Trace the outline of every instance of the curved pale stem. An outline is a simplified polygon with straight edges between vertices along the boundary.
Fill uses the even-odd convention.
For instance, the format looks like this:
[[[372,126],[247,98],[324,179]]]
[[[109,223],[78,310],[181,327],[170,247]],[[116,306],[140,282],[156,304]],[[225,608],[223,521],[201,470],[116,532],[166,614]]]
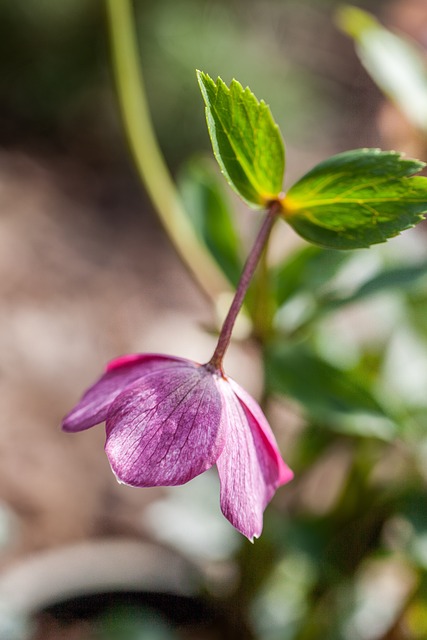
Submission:
[[[134,159],[145,187],[169,237],[181,258],[204,291],[214,300],[219,293],[230,288],[225,278],[198,239],[191,226],[155,136],[147,102],[142,74],[140,66],[134,16],[131,0],[106,0],[106,4],[109,24],[113,63],[117,90],[125,128]]]

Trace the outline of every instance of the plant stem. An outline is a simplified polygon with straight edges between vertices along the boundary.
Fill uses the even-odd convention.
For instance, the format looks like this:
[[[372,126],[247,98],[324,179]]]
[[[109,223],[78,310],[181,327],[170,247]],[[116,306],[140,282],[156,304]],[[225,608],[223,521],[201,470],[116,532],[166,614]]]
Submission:
[[[253,298],[254,302],[252,306],[251,311],[254,338],[264,345],[271,335],[274,310],[272,293],[271,289],[270,272],[268,264],[268,256],[267,247],[262,252],[254,279],[254,294]]]
[[[271,231],[273,225],[280,210],[280,202],[274,201],[271,205],[263,222],[256,238],[254,244],[245,264],[231,305],[222,327],[216,348],[212,357],[208,364],[216,370],[222,372],[222,364],[224,356],[230,342],[232,332],[236,319],[241,307],[248,288]]]
[[[113,64],[116,84],[124,125],[132,153],[141,178],[165,229],[175,248],[183,261],[204,291],[213,299],[220,293],[229,288],[225,278],[199,240],[189,222],[173,180],[166,164],[155,135],[149,111],[140,64],[134,17],[131,0],[106,0],[106,5],[109,25]]]

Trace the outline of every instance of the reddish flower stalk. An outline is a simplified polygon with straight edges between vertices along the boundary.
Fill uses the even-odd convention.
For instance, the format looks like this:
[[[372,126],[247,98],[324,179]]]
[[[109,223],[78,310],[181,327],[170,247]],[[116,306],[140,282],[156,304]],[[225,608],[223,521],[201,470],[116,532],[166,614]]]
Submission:
[[[244,300],[245,296],[262,253],[265,247],[277,214],[280,210],[280,206],[278,202],[274,201],[270,207],[259,231],[251,251],[247,259],[238,284],[235,295],[221,330],[216,348],[212,357],[208,364],[217,370],[222,371],[222,364],[224,356],[230,342],[232,332],[235,322]]]

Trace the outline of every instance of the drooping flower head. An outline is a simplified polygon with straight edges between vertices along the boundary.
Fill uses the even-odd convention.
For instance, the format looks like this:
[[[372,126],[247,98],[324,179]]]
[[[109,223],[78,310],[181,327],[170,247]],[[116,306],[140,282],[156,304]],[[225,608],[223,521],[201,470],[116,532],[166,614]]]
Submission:
[[[234,298],[221,330],[216,348],[210,362],[203,365],[181,358],[157,354],[128,355],[111,362],[102,376],[87,392],[63,421],[63,430],[71,432],[84,430],[101,422],[106,421],[106,440],[105,449],[113,471],[120,482],[137,487],[168,486],[179,485],[187,482],[216,464],[220,480],[220,500],[222,512],[235,528],[252,540],[261,534],[264,510],[277,488],[290,480],[294,476],[282,459],[274,436],[262,411],[254,399],[235,382],[224,374],[222,364],[236,318],[255,269],[279,209],[277,203],[272,203],[244,267]]]
[[[221,491],[220,500],[222,512],[234,527],[250,539],[259,536],[262,529],[263,511],[278,487],[291,479],[293,474],[283,461],[273,434],[263,413],[256,401],[236,383],[210,364],[201,365],[185,359],[157,354],[128,355],[112,361],[104,374],[85,394],[81,400],[63,421],[63,430],[70,432],[82,431],[106,420],[106,440],[105,449],[113,471],[120,482],[138,487],[182,485],[216,464],[220,480]]]

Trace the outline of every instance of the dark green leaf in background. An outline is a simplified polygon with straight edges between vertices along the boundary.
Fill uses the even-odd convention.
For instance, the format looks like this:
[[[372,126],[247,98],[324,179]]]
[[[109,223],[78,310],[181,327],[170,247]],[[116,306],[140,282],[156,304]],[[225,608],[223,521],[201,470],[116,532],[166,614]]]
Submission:
[[[420,489],[410,485],[397,501],[396,517],[392,525],[394,530],[393,542],[396,548],[401,552],[405,552],[411,559],[417,565],[425,571],[427,570],[427,497],[424,489]]]
[[[213,171],[206,162],[194,160],[186,165],[179,178],[179,186],[185,207],[197,235],[204,243],[228,279],[233,285],[237,285],[242,269],[242,262],[240,256],[240,242],[233,222],[232,215],[218,180]]]
[[[353,372],[339,369],[322,359],[304,345],[291,345],[277,344],[268,347],[265,356],[266,386],[269,391],[287,396],[298,401],[308,416],[316,423],[323,423],[334,430],[355,435],[378,437],[385,440],[392,439],[395,435],[395,427],[385,410],[371,392]]]
[[[263,101],[259,102],[249,88],[244,89],[236,80],[232,81],[229,88],[219,77],[215,83],[206,73],[198,72],[199,85],[205,102],[208,127],[215,155],[223,173],[232,188],[251,206],[257,208],[265,208],[271,200],[276,199],[281,192],[284,172],[284,146],[278,126],[273,119],[269,108]]]
[[[325,306],[331,310],[352,303],[361,301],[369,297],[389,290],[396,289],[403,291],[416,288],[427,276],[427,261],[423,261],[422,263],[411,265],[400,266],[383,271],[379,273],[359,286],[352,294],[344,297],[331,297],[325,301]]]
[[[279,307],[295,294],[307,291],[316,296],[321,292],[323,288],[328,286],[328,282],[339,270],[350,254],[346,252],[322,249],[314,246],[304,246],[272,270],[272,277],[275,293],[276,303]]]
[[[422,344],[425,344],[427,337],[427,290],[421,291],[417,289],[414,291],[409,290],[406,298],[408,319],[420,337]],[[427,431],[427,424],[426,426],[426,433]]]
[[[114,606],[103,615],[98,622],[97,628],[99,640],[177,640],[177,636],[174,630],[157,611],[145,607],[129,606],[119,606]]]
[[[403,159],[399,153],[392,151],[385,152],[378,149],[359,149],[338,154],[319,164],[297,182],[289,191],[284,201],[284,217],[297,233],[310,242],[333,249],[357,249],[383,242],[420,222],[427,209],[427,177],[411,177],[425,166],[418,160]]]

